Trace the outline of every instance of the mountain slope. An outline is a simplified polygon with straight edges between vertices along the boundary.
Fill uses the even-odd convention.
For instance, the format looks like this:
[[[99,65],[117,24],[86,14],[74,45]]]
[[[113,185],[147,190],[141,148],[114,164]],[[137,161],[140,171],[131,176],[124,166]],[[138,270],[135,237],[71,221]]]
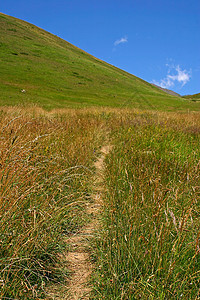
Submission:
[[[183,98],[192,100],[193,101],[200,101],[200,93],[196,93],[198,94],[191,95],[187,95],[183,96]]]
[[[65,41],[33,25],[21,20],[0,13],[0,61],[1,65],[0,72],[0,105],[30,104],[35,103],[47,109],[59,107],[76,107],[91,106],[134,107],[144,109],[183,109],[187,108],[198,109],[198,104],[170,95],[146,82],[130,74],[104,62],[94,57]]]

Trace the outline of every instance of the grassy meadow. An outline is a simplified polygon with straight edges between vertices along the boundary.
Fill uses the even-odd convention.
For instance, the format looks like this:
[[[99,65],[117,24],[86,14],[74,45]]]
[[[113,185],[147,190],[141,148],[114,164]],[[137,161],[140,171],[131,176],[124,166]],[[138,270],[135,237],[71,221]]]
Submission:
[[[0,229],[0,299],[37,299],[44,296],[47,282],[62,282],[62,277],[67,274],[64,268],[60,268],[62,263],[60,255],[66,247],[64,240],[65,237],[77,231],[87,219],[84,213],[85,206],[90,199],[90,179],[94,172],[92,163],[102,142],[103,135],[98,116],[87,113],[70,112],[63,114],[53,114],[48,116],[40,113],[19,111],[10,109],[0,111],[0,142],[1,146],[0,171]]]
[[[103,213],[100,217],[101,227],[93,243],[92,257],[96,267],[93,276],[93,293],[90,299],[199,299],[200,264],[199,231],[199,167],[200,155],[199,150],[200,116],[198,112],[190,113],[167,113],[149,112],[126,109],[111,109],[55,110],[49,113],[37,108],[30,109],[20,108],[2,108],[0,114],[0,141],[1,145],[0,178],[1,189],[0,200],[0,299],[46,299],[47,286],[52,282],[63,283],[65,276],[69,276],[67,264],[62,261],[61,253],[68,250],[65,239],[80,228],[89,219],[85,212],[85,205],[91,200],[93,175],[95,171],[93,163],[98,157],[100,147],[108,143],[114,146],[105,161],[104,184],[105,189]]]
[[[119,128],[113,132],[113,149],[106,159],[104,180],[106,185],[104,211],[102,221],[102,229],[99,237],[96,241],[95,255],[94,256],[97,261],[97,271],[94,282],[96,292],[94,299],[200,299],[200,220],[199,209],[200,203],[199,199],[200,193],[199,176],[200,172],[200,118],[199,114],[156,114],[139,112],[135,115],[123,116]]]

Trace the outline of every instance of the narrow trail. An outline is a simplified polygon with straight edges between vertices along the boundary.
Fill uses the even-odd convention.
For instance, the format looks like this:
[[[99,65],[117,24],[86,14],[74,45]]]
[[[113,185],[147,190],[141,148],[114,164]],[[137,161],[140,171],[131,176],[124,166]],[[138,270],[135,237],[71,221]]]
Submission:
[[[81,228],[79,232],[69,237],[66,241],[69,246],[69,250],[65,257],[71,274],[70,278],[67,283],[67,288],[68,292],[64,295],[63,293],[62,297],[54,297],[54,299],[81,300],[88,300],[91,292],[91,287],[89,282],[92,271],[94,267],[90,259],[90,241],[99,225],[98,222],[98,215],[102,206],[102,199],[101,195],[102,189],[102,177],[103,165],[105,157],[109,152],[112,146],[105,146],[101,148],[101,155],[98,159],[94,164],[96,170],[94,179],[93,184],[93,193],[92,197],[93,201],[87,204],[86,210],[86,214],[90,217],[91,221],[85,226]]]
[[[89,295],[91,291],[91,288],[89,284],[90,276],[94,267],[90,261],[90,255],[89,242],[91,237],[93,237],[94,232],[98,226],[98,216],[101,206],[102,206],[101,191],[102,173],[105,156],[109,152],[110,148],[109,146],[104,146],[101,150],[101,155],[95,163],[96,173],[93,186],[93,203],[89,203],[87,206],[86,213],[91,216],[91,222],[81,229],[76,235],[71,237],[67,241],[71,247],[71,249],[66,256],[66,260],[68,261],[69,265],[72,275],[68,284],[69,291],[70,295],[68,299],[72,300],[85,299],[83,300],[89,299]]]

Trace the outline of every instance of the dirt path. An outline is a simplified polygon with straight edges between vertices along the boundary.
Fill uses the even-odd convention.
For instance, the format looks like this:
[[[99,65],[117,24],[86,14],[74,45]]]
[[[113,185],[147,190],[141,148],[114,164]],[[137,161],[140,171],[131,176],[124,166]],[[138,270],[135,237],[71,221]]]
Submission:
[[[69,247],[69,252],[67,253],[65,258],[68,264],[68,269],[70,270],[71,274],[70,280],[67,283],[68,293],[63,293],[62,297],[52,297],[55,299],[81,300],[85,300],[89,299],[91,288],[89,281],[93,268],[93,266],[90,260],[90,240],[93,236],[98,225],[98,215],[102,205],[101,195],[102,185],[102,177],[103,165],[105,157],[108,153],[111,147],[109,146],[104,146],[101,150],[101,155],[95,163],[96,173],[94,180],[93,187],[93,202],[87,204],[86,212],[91,219],[90,223],[85,226],[77,233],[68,238],[66,242],[68,243]]]
[[[88,204],[87,208],[87,212],[91,217],[91,222],[84,227],[82,229],[79,233],[69,239],[68,242],[71,246],[71,251],[67,253],[66,259],[69,263],[72,274],[71,278],[68,285],[69,291],[71,295],[69,299],[72,300],[85,299],[83,300],[89,299],[89,295],[91,290],[89,283],[90,276],[93,268],[92,264],[90,261],[89,242],[91,237],[93,236],[94,232],[98,225],[98,220],[97,216],[102,205],[101,194],[101,187],[103,164],[105,156],[109,151],[110,147],[105,145],[101,150],[101,155],[99,159],[95,162],[96,174],[94,182],[93,191],[94,191],[93,198],[94,202]]]

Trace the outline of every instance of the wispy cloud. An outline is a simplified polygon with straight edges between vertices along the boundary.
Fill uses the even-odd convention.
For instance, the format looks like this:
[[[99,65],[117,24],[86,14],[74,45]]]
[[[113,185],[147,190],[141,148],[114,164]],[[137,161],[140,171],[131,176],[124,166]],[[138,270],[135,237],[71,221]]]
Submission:
[[[168,75],[164,78],[159,81],[160,82],[153,80],[152,84],[153,83],[163,88],[168,88],[166,89],[173,87],[175,83],[176,82],[180,83],[182,88],[188,81],[189,83],[191,76],[191,69],[190,71],[186,70],[182,70],[180,66],[178,64],[177,66],[171,65],[173,66],[165,65],[169,68],[168,71]]]
[[[114,42],[114,46],[116,46],[122,43],[124,43],[128,42],[128,38],[125,36],[126,37],[122,37],[122,38],[117,40]]]

